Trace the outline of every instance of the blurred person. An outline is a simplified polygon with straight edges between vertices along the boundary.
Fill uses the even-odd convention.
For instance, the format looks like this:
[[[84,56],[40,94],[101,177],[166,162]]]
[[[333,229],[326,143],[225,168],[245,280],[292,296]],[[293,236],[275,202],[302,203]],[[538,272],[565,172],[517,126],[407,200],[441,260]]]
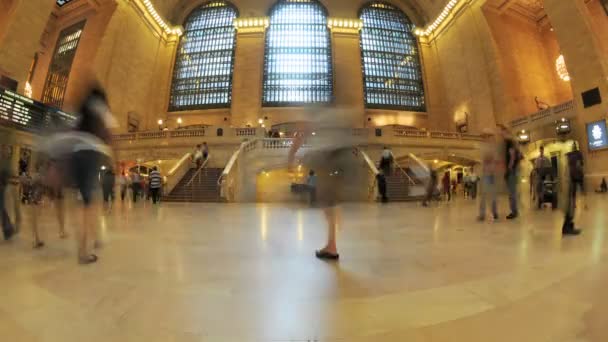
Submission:
[[[478,190],[479,176],[475,173],[475,169],[473,167],[469,175],[470,186],[469,193],[471,199],[475,200],[477,197]]]
[[[80,117],[74,129],[70,132],[56,134],[53,138],[45,140],[45,146],[49,149],[52,159],[56,160],[67,159],[69,163],[69,170],[66,174],[70,174],[82,200],[82,220],[79,226],[77,237],[78,247],[78,263],[83,264],[89,264],[97,261],[98,257],[89,251],[88,244],[91,237],[97,247],[100,243],[96,221],[96,208],[93,204],[95,186],[98,182],[99,167],[104,164],[104,159],[111,159],[113,154],[109,146],[111,134],[108,128],[118,126],[108,107],[106,95],[100,87],[94,85],[86,92],[79,111]],[[64,175],[64,181],[68,178]]]
[[[203,142],[202,150],[202,154],[203,162],[207,160],[209,156],[209,148],[207,142]]]
[[[27,152],[23,152],[19,160],[18,164],[19,176],[28,172],[29,166],[28,160],[28,156]]]
[[[572,151],[566,155],[568,161],[567,165],[568,169],[568,184],[563,188],[567,188],[567,194],[563,197],[565,198],[564,209],[565,213],[564,222],[562,228],[562,235],[579,235],[582,230],[575,228],[574,218],[576,210],[576,205],[577,189],[580,189],[584,195],[584,161],[582,153],[578,149],[576,142],[574,142],[572,146]]]
[[[387,181],[383,170],[381,169],[377,175],[376,174],[376,178],[378,189],[378,193],[380,194],[381,202],[383,203],[387,203],[389,199],[388,200],[387,193]]]
[[[605,178],[602,178],[602,180],[599,188],[596,192],[600,193],[604,193],[608,192],[608,185]]]
[[[442,185],[444,197],[445,195],[448,202],[451,201],[451,189],[450,174],[449,172],[445,172],[443,177],[442,180]]]
[[[10,164],[9,155],[4,145],[7,142],[12,142],[12,134],[7,132],[2,132],[0,139],[0,146],[2,147],[0,153],[0,218],[2,226],[3,236],[5,240],[9,240],[17,233],[18,229],[11,221],[7,208],[7,191],[9,187],[11,178],[12,176]],[[17,204],[15,204],[15,209],[18,210]]]
[[[489,129],[484,129],[482,132],[483,141],[481,145],[481,165],[482,169],[481,184],[481,193],[480,200],[478,221],[484,221],[486,216],[486,205],[489,200],[491,203],[491,209],[494,220],[498,220],[497,195],[497,169],[499,164],[498,151],[498,147],[496,141],[496,137],[493,131]]]
[[[118,185],[119,183],[121,201],[124,202],[126,196],[128,184],[128,178],[125,173],[126,172],[122,172],[118,179]]]
[[[391,151],[386,145],[383,149],[380,162],[379,164],[380,168],[385,176],[390,176],[392,168],[392,165],[394,161],[393,155]]]
[[[309,202],[311,206],[315,205],[316,201],[316,196],[317,188],[316,190],[317,184],[317,177],[314,170],[310,170],[307,179],[307,186],[309,194]]]
[[[202,147],[199,143],[199,145],[197,145],[194,152],[192,156],[193,161],[196,165],[196,169],[198,169],[201,167],[203,160],[203,154]]]
[[[141,190],[141,176],[139,172],[139,170],[131,172],[131,179],[132,197],[133,203],[136,203],[139,196],[140,196]]]
[[[109,167],[104,173],[102,177],[102,188],[104,207],[105,211],[109,213],[111,211],[112,203],[114,200],[114,190],[116,179],[114,172],[112,167]]]
[[[59,236],[62,240],[68,237],[65,227],[65,211],[63,189],[63,184],[70,183],[64,179],[67,178],[66,163],[56,160],[49,159],[44,163],[40,169],[39,176],[36,182],[38,186],[44,188],[49,201],[53,203],[58,224],[59,224]],[[41,237],[38,222],[43,205],[36,205],[32,207],[32,228],[34,241],[33,242],[33,248],[38,249],[44,247],[45,244]]]
[[[156,166],[154,166],[149,176],[149,186],[152,197],[153,204],[160,202],[160,193],[162,185],[162,179],[161,175]]]
[[[432,168],[430,168],[429,175],[429,180],[427,186],[425,199],[423,200],[422,205],[427,208],[429,202],[432,200],[437,189],[438,181],[438,175],[436,170]]]
[[[315,112],[310,112],[310,117],[314,123],[304,131],[297,134],[290,148],[288,159],[288,170],[292,175],[295,164],[297,154],[306,141],[307,148],[304,152],[303,162],[319,175],[317,187],[317,203],[323,210],[327,222],[328,230],[327,242],[323,248],[315,252],[316,257],[323,260],[338,260],[340,256],[337,249],[336,232],[339,222],[339,216],[340,192],[345,185],[344,180],[348,171],[356,168],[352,150],[358,143],[352,133],[352,127],[343,127],[343,122],[347,122],[346,118],[350,111],[333,108],[331,115],[314,107]]]
[[[519,150],[517,144],[510,131],[503,125],[498,125],[504,142],[505,180],[506,180],[509,196],[510,213],[506,218],[509,220],[515,219],[519,216],[518,199],[518,183],[520,162],[522,158],[521,152]]]
[[[535,184],[536,198],[539,198],[538,205],[539,210],[542,205],[542,200],[543,196],[544,188],[543,184],[547,177],[553,178],[552,175],[552,167],[551,160],[545,156],[544,150],[544,146],[541,146],[539,150],[539,156],[535,161],[534,166],[535,180]]]

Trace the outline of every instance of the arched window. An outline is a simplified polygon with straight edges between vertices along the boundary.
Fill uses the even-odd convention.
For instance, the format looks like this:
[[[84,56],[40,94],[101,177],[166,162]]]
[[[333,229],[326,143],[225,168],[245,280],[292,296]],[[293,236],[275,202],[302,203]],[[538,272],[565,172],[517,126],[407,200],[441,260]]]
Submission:
[[[412,31],[414,26],[407,16],[395,6],[379,1],[375,1],[361,9],[360,18],[363,22],[363,27],[361,31],[361,47],[363,64],[365,96],[366,108],[384,108],[415,111],[426,111],[423,81],[417,41]]]
[[[263,101],[265,106],[278,106],[303,105],[313,103],[331,103],[333,92],[333,76],[332,71],[330,33],[327,24],[327,13],[324,7],[316,0],[280,0],[270,11],[270,25],[267,31],[266,41],[264,86]]]
[[[179,45],[174,70],[169,110],[173,111],[212,108],[229,107],[231,102],[232,79],[235,43],[235,29],[233,22],[238,15],[237,9],[225,1],[213,1],[197,8],[190,14],[184,25],[184,34]]]

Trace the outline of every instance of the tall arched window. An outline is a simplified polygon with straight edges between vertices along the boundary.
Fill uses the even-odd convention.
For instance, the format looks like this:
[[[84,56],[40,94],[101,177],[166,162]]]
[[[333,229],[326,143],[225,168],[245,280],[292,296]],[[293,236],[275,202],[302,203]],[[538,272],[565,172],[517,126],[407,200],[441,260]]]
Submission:
[[[270,25],[267,31],[266,42],[264,88],[264,105],[275,106],[303,105],[313,103],[331,103],[333,92],[333,76],[332,71],[330,33],[327,24],[327,13],[324,7],[316,0],[280,0],[270,11]]]
[[[400,10],[394,6],[380,1],[375,1],[365,6],[360,12],[360,18],[363,22],[363,27],[361,31],[361,47],[363,63],[365,96],[366,108],[384,108],[415,111],[426,111],[423,81],[417,41],[412,31],[414,26],[407,16]]]
[[[173,111],[212,108],[229,107],[231,102],[232,79],[235,43],[235,29],[233,22],[238,15],[237,9],[226,1],[213,1],[197,8],[190,14],[184,25],[184,34],[179,45],[174,70],[169,110]]]

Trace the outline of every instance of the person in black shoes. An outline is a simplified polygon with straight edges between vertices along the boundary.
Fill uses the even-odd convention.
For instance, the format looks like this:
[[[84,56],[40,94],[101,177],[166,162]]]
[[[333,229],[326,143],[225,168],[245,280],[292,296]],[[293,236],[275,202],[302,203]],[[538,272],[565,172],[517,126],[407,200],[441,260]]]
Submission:
[[[518,190],[517,190],[519,179],[519,167],[522,156],[518,148],[517,143],[508,129],[502,125],[498,125],[504,141],[504,148],[505,154],[504,158],[505,164],[505,181],[506,181],[509,194],[509,201],[511,213],[506,218],[509,220],[515,219],[519,216],[518,205]]]
[[[383,170],[381,169],[377,175],[376,176],[378,191],[380,195],[382,204],[383,203],[388,203],[387,188],[387,181]]]
[[[574,218],[576,207],[576,200],[577,190],[579,186],[584,193],[584,162],[582,153],[578,149],[576,143],[573,143],[572,151],[567,154],[568,164],[568,174],[569,174],[567,187],[568,191],[565,197],[565,216],[562,228],[562,235],[579,235],[582,231],[575,228]]]

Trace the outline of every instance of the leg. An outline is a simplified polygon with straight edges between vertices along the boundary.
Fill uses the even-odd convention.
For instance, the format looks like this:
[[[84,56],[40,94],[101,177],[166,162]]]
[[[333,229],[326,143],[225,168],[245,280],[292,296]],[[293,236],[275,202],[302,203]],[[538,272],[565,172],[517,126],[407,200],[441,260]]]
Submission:
[[[511,219],[515,219],[518,215],[517,192],[517,176],[514,172],[508,175],[507,183],[509,194],[509,199],[511,214],[506,218]]]
[[[55,198],[54,204],[55,208],[56,215],[59,225],[59,236],[63,239],[67,237],[67,234],[65,228],[65,220],[64,201],[63,197],[61,193],[59,193]]]
[[[326,246],[321,250],[317,251],[316,254],[318,258],[327,259],[338,259],[339,257],[337,250],[336,241],[337,215],[335,206],[330,206],[324,209],[324,213],[328,224],[328,238]]]

